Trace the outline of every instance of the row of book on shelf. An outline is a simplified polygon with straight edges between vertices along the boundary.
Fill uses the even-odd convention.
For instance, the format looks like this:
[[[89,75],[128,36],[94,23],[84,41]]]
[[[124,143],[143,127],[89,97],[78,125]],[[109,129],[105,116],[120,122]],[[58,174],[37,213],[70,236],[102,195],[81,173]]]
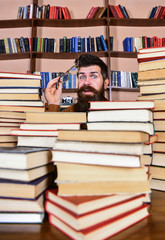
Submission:
[[[114,87],[133,88],[137,88],[138,74],[137,72],[120,71],[116,71],[112,70],[110,71],[111,75],[111,86]]]
[[[90,37],[83,37],[77,36],[69,38],[65,37],[59,39],[59,40],[52,38],[45,38],[35,37],[33,38],[33,42],[32,44],[31,38],[23,37],[22,36],[18,38],[8,38],[0,39],[0,53],[14,53],[34,51],[41,52],[58,52],[62,53],[67,52],[71,53],[72,52],[81,52],[104,51],[108,51],[107,45],[107,41],[105,40],[103,35],[99,35],[101,36],[94,37],[88,36]],[[113,50],[113,37],[110,37],[110,50]],[[32,46],[33,43],[33,48]]]
[[[108,8],[106,7],[92,6],[86,17],[88,19],[92,19],[106,17],[109,15],[109,17],[120,18],[129,18],[128,12],[127,11],[125,7],[120,4],[118,5],[108,5]]]
[[[163,47],[165,46],[165,38],[160,38],[156,36],[150,37],[144,36],[140,36],[142,37],[126,37],[123,41],[123,50],[129,52],[140,52],[138,51],[142,48]]]
[[[141,49],[137,56],[137,58],[139,65],[138,79],[138,83],[140,90],[140,95],[137,100],[147,100],[155,101],[155,108],[158,101],[159,103],[159,111],[154,110],[153,114],[154,122],[155,133],[158,137],[157,142],[153,143],[153,152],[152,165],[150,166],[151,178],[152,176],[151,183],[151,188],[158,190],[165,191],[165,163],[164,159],[165,150],[164,152],[165,146],[165,93],[164,95],[165,87],[165,47],[160,47],[156,48],[146,49]]]
[[[67,7],[53,6],[49,5],[51,4],[43,5],[34,4],[34,7],[33,4],[29,4],[29,5],[23,7],[19,7],[18,10],[17,15],[17,19],[32,19],[34,16],[34,18],[45,19],[71,19],[71,16],[68,8]]]
[[[154,6],[151,11],[149,16],[150,20],[151,18],[158,19],[164,19],[165,17],[165,7],[160,5],[158,6]]]

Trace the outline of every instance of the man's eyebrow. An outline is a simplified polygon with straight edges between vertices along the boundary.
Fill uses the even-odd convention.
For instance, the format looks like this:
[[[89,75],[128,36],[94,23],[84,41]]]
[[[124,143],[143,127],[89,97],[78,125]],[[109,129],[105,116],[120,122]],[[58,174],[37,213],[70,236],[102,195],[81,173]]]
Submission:
[[[99,74],[99,72],[97,71],[94,71],[90,72],[90,74]],[[79,72],[78,75],[83,74],[85,74],[85,72]]]

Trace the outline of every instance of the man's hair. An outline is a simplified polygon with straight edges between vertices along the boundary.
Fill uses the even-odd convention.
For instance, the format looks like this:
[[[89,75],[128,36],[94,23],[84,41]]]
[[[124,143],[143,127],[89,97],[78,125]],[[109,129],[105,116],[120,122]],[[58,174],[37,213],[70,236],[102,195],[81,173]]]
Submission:
[[[75,64],[79,67],[77,68],[83,67],[87,67],[95,65],[99,66],[101,70],[101,72],[103,79],[104,80],[108,78],[108,69],[106,64],[98,57],[94,55],[90,54],[83,54],[79,56],[75,61]]]

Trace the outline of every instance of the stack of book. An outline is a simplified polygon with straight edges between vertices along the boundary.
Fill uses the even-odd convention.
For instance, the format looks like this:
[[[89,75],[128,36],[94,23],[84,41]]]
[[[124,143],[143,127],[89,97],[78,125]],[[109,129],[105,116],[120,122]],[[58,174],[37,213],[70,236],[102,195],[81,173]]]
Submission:
[[[25,112],[29,111],[36,112],[41,112],[45,111],[43,103],[40,98],[41,86],[41,75],[26,74],[20,73],[0,72],[0,137],[1,135],[0,142],[0,146],[16,146],[17,142],[17,137],[12,135],[11,134],[11,129],[15,128],[19,128],[20,124],[25,121],[26,115],[25,117]]]
[[[0,223],[41,223],[44,218],[44,193],[47,188],[53,183],[54,167],[51,161],[51,153],[49,148],[34,148],[22,147],[8,148],[0,148]]]
[[[48,147],[53,148],[58,135],[59,129],[72,129],[79,130],[81,126],[81,123],[85,123],[86,121],[86,113],[66,112],[47,112],[39,113],[31,112],[27,112],[26,115],[26,120],[24,123],[20,124],[20,128],[18,129],[13,129],[11,134],[18,137],[18,141],[17,145],[19,146],[38,147]]]
[[[56,182],[58,187],[58,191],[55,189],[47,191],[46,210],[49,215],[49,222],[74,239],[103,239],[113,235],[132,225],[148,216],[146,200],[146,196],[150,191],[148,175],[148,168],[143,166],[150,164],[151,158],[149,154],[152,152],[151,148],[150,139],[153,134],[153,118],[152,114],[153,102],[90,102],[90,108],[88,113],[87,130],[60,130],[58,136],[55,146],[52,150],[52,160],[57,168],[57,175]]]
[[[150,168],[151,178],[152,176],[151,183],[151,189],[161,190],[165,191],[165,164],[164,160],[165,154],[164,148],[165,144],[165,97],[164,91],[165,93],[165,48],[164,47],[160,48],[142,49],[138,55],[139,67],[138,80],[138,84],[140,88],[141,95],[137,98],[140,100],[153,100],[154,104],[154,123],[155,133],[158,137],[157,142],[153,144],[153,154],[152,165]]]

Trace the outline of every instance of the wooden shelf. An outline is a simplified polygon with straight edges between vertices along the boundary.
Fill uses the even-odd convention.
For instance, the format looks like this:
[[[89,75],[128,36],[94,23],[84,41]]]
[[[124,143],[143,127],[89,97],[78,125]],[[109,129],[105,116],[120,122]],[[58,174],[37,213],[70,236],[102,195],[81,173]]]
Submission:
[[[99,19],[68,19],[68,20],[63,19],[59,20],[61,19],[54,20],[56,19],[34,19],[34,24],[35,26],[44,27],[66,27],[64,28],[71,27],[83,27],[100,26],[106,26],[107,24],[107,19],[105,18],[101,18]]]
[[[110,57],[125,58],[137,58],[137,52],[128,52],[124,51],[126,52],[122,51],[111,51],[110,53]]]
[[[32,27],[32,19],[18,19],[20,20],[16,19],[12,19],[14,20],[0,20],[0,28],[15,28],[28,27]]]
[[[6,53],[4,54],[0,54],[0,60],[9,60],[22,59],[26,59],[30,58],[30,52],[23,52],[19,53],[12,53],[6,54]]]
[[[112,91],[117,91],[130,92],[140,92],[140,89],[138,88],[129,88],[115,87],[111,87]]]
[[[33,57],[37,58],[52,59],[73,59],[77,58],[79,54],[83,54],[83,53],[61,53],[45,52],[32,52],[33,56]],[[98,52],[88,52],[90,53],[98,56],[99,57],[106,57],[108,56],[108,52],[104,51],[100,51]],[[86,52],[84,52],[85,55]]]
[[[165,26],[165,19],[151,19],[135,18],[107,18],[107,21],[109,21],[109,25],[112,26],[120,26],[137,27],[152,27]]]

